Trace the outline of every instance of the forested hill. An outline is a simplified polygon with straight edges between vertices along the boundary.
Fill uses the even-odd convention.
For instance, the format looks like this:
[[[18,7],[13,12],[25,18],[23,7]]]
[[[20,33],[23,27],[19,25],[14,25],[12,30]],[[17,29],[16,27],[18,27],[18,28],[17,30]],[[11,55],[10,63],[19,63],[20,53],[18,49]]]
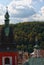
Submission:
[[[24,46],[27,45],[30,47],[33,47],[36,43],[35,39],[37,36],[38,41],[37,44],[39,44],[41,48],[44,48],[44,22],[23,22],[25,23],[20,23],[12,25],[10,25],[14,28],[13,32],[14,30],[13,34],[14,32],[14,39],[16,43],[16,44],[21,45],[23,46],[24,44]],[[2,27],[1,25],[0,28]]]
[[[14,32],[14,37],[16,41],[16,43],[21,44],[25,44],[23,45],[27,44],[25,45],[29,44],[29,46],[32,46],[36,44],[35,39],[37,36],[38,42],[37,42],[43,49],[44,47],[44,22],[23,22],[25,23],[21,23],[14,25],[14,30],[15,34]]]

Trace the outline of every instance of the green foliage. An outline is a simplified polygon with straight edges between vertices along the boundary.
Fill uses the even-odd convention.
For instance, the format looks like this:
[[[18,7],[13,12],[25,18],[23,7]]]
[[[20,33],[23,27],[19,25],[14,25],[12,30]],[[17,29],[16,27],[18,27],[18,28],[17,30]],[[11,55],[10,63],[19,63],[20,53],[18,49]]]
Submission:
[[[16,47],[23,50],[27,50],[26,49],[30,52],[31,52],[30,49],[32,50],[34,45],[36,44],[35,40],[36,36],[38,40],[38,44],[39,44],[41,48],[44,48],[44,22],[26,22],[22,23],[14,24],[11,26],[15,29],[13,31],[14,35],[14,39],[16,43],[16,45],[20,45]]]
[[[22,45],[23,44],[28,46],[29,44],[29,48],[30,46],[32,50],[33,46],[36,44],[35,41],[36,36],[38,40],[38,43],[41,47],[42,49],[42,45],[44,48],[43,44],[44,46],[44,22],[23,22],[25,23],[21,23],[14,25],[14,39],[15,38],[17,43],[17,44]],[[15,37],[17,36],[17,38],[16,38]],[[28,48],[28,47],[27,46],[27,48]]]

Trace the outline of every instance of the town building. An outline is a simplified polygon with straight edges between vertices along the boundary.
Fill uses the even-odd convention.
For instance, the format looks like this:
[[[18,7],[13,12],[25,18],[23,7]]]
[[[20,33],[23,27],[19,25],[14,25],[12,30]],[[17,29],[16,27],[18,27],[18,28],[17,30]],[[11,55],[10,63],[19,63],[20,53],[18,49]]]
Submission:
[[[38,46],[38,42],[36,38],[36,43],[34,47],[34,51],[30,54],[32,58],[33,57],[41,57],[39,58],[44,57],[44,49],[41,49],[39,45]]]

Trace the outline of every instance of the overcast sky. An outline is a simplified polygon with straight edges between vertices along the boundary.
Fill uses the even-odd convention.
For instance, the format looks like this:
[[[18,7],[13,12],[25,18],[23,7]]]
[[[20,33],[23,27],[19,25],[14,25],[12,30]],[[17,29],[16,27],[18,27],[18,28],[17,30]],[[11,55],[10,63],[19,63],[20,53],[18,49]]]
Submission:
[[[44,0],[0,0],[0,24],[4,24],[4,17],[6,10],[6,6],[8,6],[8,10],[10,17],[10,23],[16,23],[30,21],[44,21]]]

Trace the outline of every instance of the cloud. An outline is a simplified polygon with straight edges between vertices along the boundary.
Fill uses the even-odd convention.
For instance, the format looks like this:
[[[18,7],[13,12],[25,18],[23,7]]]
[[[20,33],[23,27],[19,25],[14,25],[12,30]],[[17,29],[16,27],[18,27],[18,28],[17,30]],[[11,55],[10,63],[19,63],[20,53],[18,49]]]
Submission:
[[[43,2],[43,0],[11,0],[11,1],[8,5],[8,9],[10,16],[10,23],[16,23],[30,21],[44,21],[44,6],[41,7],[41,5],[40,5],[41,9],[38,7],[40,9],[39,13],[36,7],[37,2],[39,4],[41,2]],[[3,24],[4,22],[4,17],[6,9],[6,7],[4,5],[0,4],[0,24]],[[38,5],[37,4],[37,6],[38,6]],[[35,11],[36,11],[36,12],[35,13]]]
[[[0,5],[0,15],[3,15],[4,13],[5,8],[1,3]]]
[[[40,14],[36,14],[38,13],[35,14],[31,17],[33,21],[40,21]]]
[[[11,17],[10,17],[10,23],[15,23],[16,22],[16,23],[21,21],[25,21],[28,20],[29,16],[33,15],[35,13],[33,8],[31,4],[32,4],[32,0],[12,0],[12,2],[10,2],[10,4],[8,5],[8,9]],[[0,4],[0,24],[3,24],[4,23],[4,15],[5,15],[5,11],[6,11],[5,6],[3,6],[2,4]],[[14,21],[16,21],[14,22]],[[3,19],[2,18],[3,18]],[[13,18],[13,19],[12,19]]]
[[[36,14],[31,17],[33,21],[44,21],[44,16],[41,16],[40,14]]]
[[[18,11],[18,12],[14,14],[12,12],[12,17],[16,18],[14,17],[19,18],[26,18],[34,14],[35,13],[33,8],[30,8],[26,7],[22,9],[20,8],[15,10],[17,11]]]
[[[44,6],[42,6],[39,12],[40,13],[37,13],[31,16],[32,20],[35,21],[44,21]]]
[[[43,0],[40,0],[40,2],[43,2]]]
[[[40,12],[42,15],[43,17],[44,15],[44,6],[42,6]]]
[[[4,24],[4,18],[5,10],[5,6],[1,4],[0,5],[0,24]]]
[[[32,5],[32,0],[16,0],[18,1],[14,0],[8,5],[8,9],[10,13],[11,17],[13,17],[15,22],[16,19],[14,18],[17,18],[17,21],[27,21],[29,17],[33,15],[34,13],[35,15],[35,11]]]
[[[14,0],[7,6],[9,7],[9,11],[12,13],[16,13],[19,12],[15,10],[17,9],[22,8],[24,8],[24,6],[27,7],[31,6],[32,0],[17,0],[19,1]]]

